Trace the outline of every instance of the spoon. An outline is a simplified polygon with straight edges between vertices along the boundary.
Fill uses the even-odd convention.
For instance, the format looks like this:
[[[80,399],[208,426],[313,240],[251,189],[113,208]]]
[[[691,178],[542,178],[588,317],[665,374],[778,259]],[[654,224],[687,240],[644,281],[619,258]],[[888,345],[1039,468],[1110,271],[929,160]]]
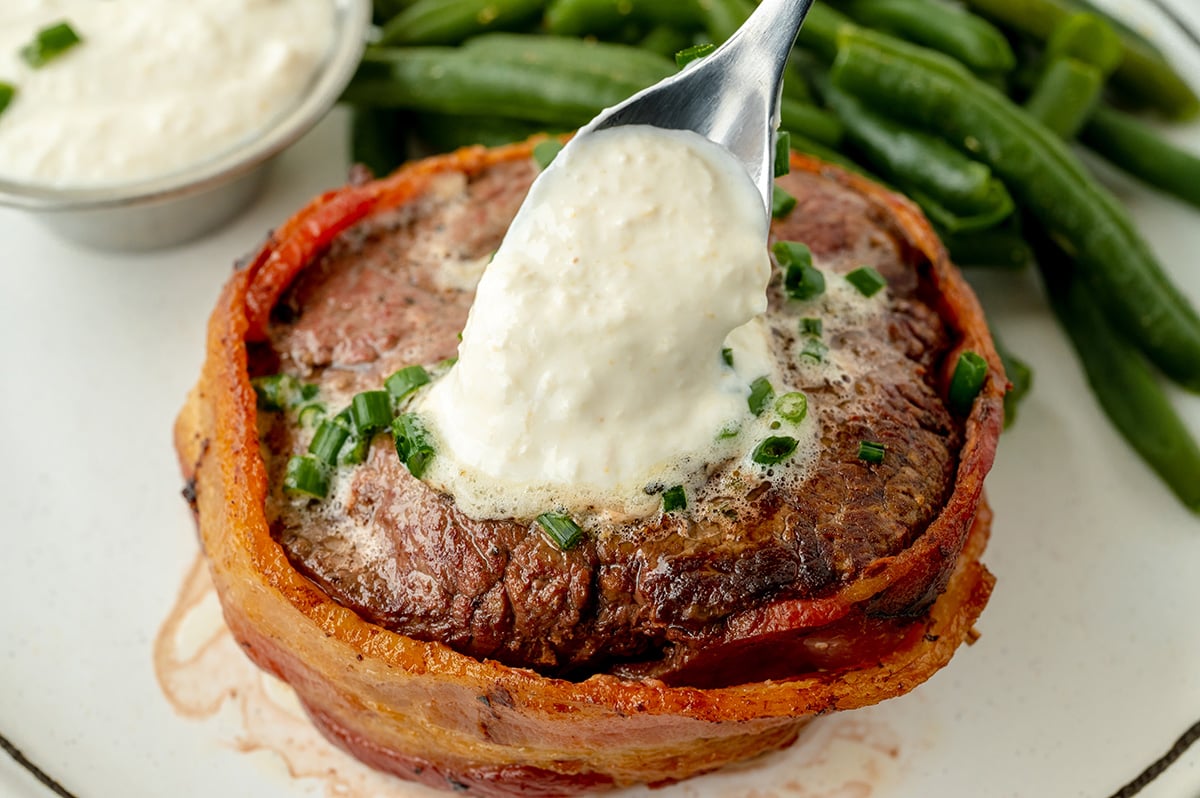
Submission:
[[[593,132],[626,125],[648,125],[661,128],[692,131],[725,148],[743,164],[761,194],[769,216],[772,204],[774,153],[774,136],[779,120],[780,93],[785,65],[801,25],[814,0],[764,0],[742,26],[713,53],[688,65],[684,70],[640,92],[620,104],[602,112],[577,133],[576,140]]]

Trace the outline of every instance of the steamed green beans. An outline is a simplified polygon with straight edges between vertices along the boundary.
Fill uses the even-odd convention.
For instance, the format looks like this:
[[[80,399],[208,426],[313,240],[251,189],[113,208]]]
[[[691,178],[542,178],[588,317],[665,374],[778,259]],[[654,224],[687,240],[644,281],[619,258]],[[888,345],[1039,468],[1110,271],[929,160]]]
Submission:
[[[1191,390],[1200,391],[1200,318],[1190,303],[1167,278],[1122,206],[1086,172],[1082,165],[1061,141],[995,90],[975,79],[963,66],[943,56],[882,35],[856,30],[842,31],[840,52],[832,73],[834,84],[896,117],[937,132],[985,162],[1004,180],[1018,201],[1056,235],[1069,242],[1091,288],[1109,314],[1161,370]]]
[[[378,43],[385,45],[437,45],[456,44],[471,36],[491,30],[507,30],[534,21],[546,5],[547,0],[418,0],[390,19],[384,26]]]
[[[1051,61],[1036,85],[1025,107],[1029,114],[1060,138],[1071,140],[1076,136],[1091,115],[1099,100],[1104,83],[1102,73],[1094,66],[1070,57],[1060,57]]]
[[[616,104],[649,84],[583,71],[566,64],[551,72],[544,65],[482,58],[460,48],[369,48],[343,97],[350,102],[366,106],[403,108],[452,114],[496,115],[567,127],[583,125],[603,109]]]
[[[1123,58],[1113,77],[1113,82],[1127,92],[1131,99],[1145,103],[1174,118],[1190,118],[1200,112],[1200,100],[1188,84],[1158,53],[1147,47],[1137,37],[1122,34]],[[1001,25],[1045,41],[1066,17],[1078,9],[1077,5],[1061,0],[964,0],[969,7]]]
[[[939,138],[905,126],[873,112],[853,97],[831,87],[826,91],[826,99],[845,124],[847,140],[875,167],[917,201],[936,224],[952,233],[962,233],[993,227],[1013,212],[1014,204],[1003,184],[993,176],[989,167],[964,155]]]
[[[1074,273],[1066,256],[1047,240],[1039,242],[1037,250],[1051,304],[1062,326],[1069,335],[1094,394],[1114,427],[1163,480],[1185,505],[1194,512],[1200,512],[1200,447],[1167,398],[1152,371],[1134,346],[1110,327],[1091,293],[1090,285]]]
[[[1172,144],[1146,124],[1129,115],[1108,107],[1098,108],[1082,131],[1081,140],[1090,148],[1115,165],[1153,186],[1200,208],[1200,157]]]
[[[665,25],[684,30],[701,28],[704,23],[698,0],[609,0],[552,0],[545,14],[545,26],[550,33],[561,36],[606,35],[618,30],[630,21],[656,25]]]
[[[849,0],[841,4],[845,11],[859,23],[891,33],[909,41],[946,53],[978,73],[1006,72],[1014,68],[1016,61],[1013,51],[1004,35],[987,21],[962,9],[937,0]]]

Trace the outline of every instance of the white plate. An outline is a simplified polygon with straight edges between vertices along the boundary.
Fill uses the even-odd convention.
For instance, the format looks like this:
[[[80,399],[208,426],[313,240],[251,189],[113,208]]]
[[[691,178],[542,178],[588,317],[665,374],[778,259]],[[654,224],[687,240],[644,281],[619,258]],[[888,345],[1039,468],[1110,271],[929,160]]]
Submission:
[[[344,181],[345,117],[332,116],[283,158],[263,198],[235,225],[200,242],[165,253],[125,256],[88,253],[56,240],[17,211],[0,211],[0,629],[0,732],[81,798],[234,795],[276,798],[328,794],[403,797],[434,794],[372,774],[315,739],[284,692],[256,675],[224,637],[197,649],[216,624],[211,601],[201,601],[173,641],[199,657],[174,669],[176,698],[194,709],[234,686],[239,693],[208,719],[182,717],[164,697],[154,674],[154,642],[195,558],[196,542],[171,447],[170,424],[200,366],[207,315],[234,261],[311,196]],[[1006,434],[988,485],[997,520],[985,560],[1000,581],[979,626],[983,637],[915,693],[875,708],[821,720],[794,749],[736,770],[651,794],[659,798],[708,795],[843,798],[1069,796],[1106,797],[1139,773],[1200,715],[1200,520],[1182,509],[1103,420],[1031,277],[975,276],[986,306],[1011,347],[1032,361],[1037,383],[1016,427]],[[1200,213],[1118,179],[1114,185],[1185,292],[1200,304]],[[1199,746],[1142,794],[1147,798],[1200,796]],[[1200,57],[1140,3],[1124,2],[1200,77]],[[0,756],[0,795],[33,798],[49,794],[10,759]],[[1194,429],[1200,431],[1200,397],[1178,397]],[[1171,134],[1200,152],[1200,126]],[[1200,27],[1200,3],[1176,3]]]

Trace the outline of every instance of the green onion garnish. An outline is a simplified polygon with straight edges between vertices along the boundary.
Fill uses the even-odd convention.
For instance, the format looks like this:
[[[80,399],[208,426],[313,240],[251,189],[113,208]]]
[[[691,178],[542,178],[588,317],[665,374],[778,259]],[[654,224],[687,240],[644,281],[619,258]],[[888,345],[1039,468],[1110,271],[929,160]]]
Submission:
[[[6,109],[13,99],[17,91],[15,86],[6,82],[0,81],[0,114]]]
[[[808,409],[808,401],[806,395],[800,392],[790,392],[781,396],[776,402],[776,412],[785,420],[795,423],[800,423],[805,419]]]
[[[401,462],[406,465],[411,474],[419,480],[436,454],[424,425],[416,414],[406,413],[396,418],[392,423],[392,430],[398,455]]]
[[[31,67],[38,68],[61,55],[82,41],[78,35],[68,23],[64,21],[40,30],[33,41],[21,48],[20,55],[25,62]]]
[[[682,485],[670,488],[663,493],[663,512],[668,513],[680,510],[686,509],[687,505],[686,493]]]
[[[325,498],[328,493],[330,477],[328,468],[315,458],[309,455],[291,457],[287,463],[283,486],[286,493],[305,495],[319,499]]]
[[[773,186],[772,197],[772,217],[775,219],[780,219],[787,216],[797,205],[797,199],[793,196],[778,186]]]
[[[717,436],[717,440],[723,440],[735,437],[740,433],[741,428],[739,424],[735,423],[729,423],[721,429]]]
[[[723,360],[726,365],[732,367],[733,365],[733,353],[731,348],[723,348],[721,354]]]
[[[751,390],[748,399],[748,405],[752,414],[756,416],[761,415],[774,396],[774,390],[768,379],[764,376],[753,381],[750,386]]]
[[[444,360],[439,363],[438,366],[441,369],[449,369],[456,365],[458,361],[458,357],[454,356],[456,357],[451,357]]]
[[[713,43],[702,43],[684,49],[676,53],[675,60],[678,67],[682,68],[693,61],[705,57],[715,51],[716,47]]]
[[[326,420],[321,422],[310,443],[308,450],[311,455],[321,462],[331,465],[336,464],[343,446],[351,434],[349,429],[334,420]]]
[[[323,419],[327,411],[325,405],[319,402],[313,402],[302,405],[298,414],[298,419],[301,425],[305,427],[310,427],[315,425]]]
[[[821,318],[805,317],[800,320],[800,332],[806,335],[821,336],[823,333],[823,322]]]
[[[420,387],[430,382],[430,378],[426,370],[419,364],[401,369],[390,376],[385,382],[385,386],[393,401],[399,403]]]
[[[852,271],[846,275],[846,280],[857,289],[863,296],[872,297],[887,285],[887,281],[873,268],[869,266],[863,266]]]
[[[582,530],[568,515],[560,513],[545,513],[537,517],[537,522],[562,550],[566,551],[575,547],[582,538]]]
[[[780,131],[776,132],[775,147],[774,176],[778,177],[786,175],[790,172],[790,161],[791,139],[790,133],[786,131]]]
[[[805,359],[815,363],[820,363],[824,361],[829,349],[828,345],[816,338],[810,338],[805,341],[804,346],[799,356],[801,359]]]
[[[807,246],[799,242],[777,241],[771,249],[784,273],[784,289],[789,298],[800,300],[808,300],[823,293],[825,289],[825,279],[823,274],[812,266],[812,254]]]
[[[367,439],[375,433],[389,427],[393,417],[391,407],[391,400],[387,391],[376,390],[362,392],[353,397],[350,407],[350,415],[355,431],[360,438]]]
[[[359,436],[356,431],[351,408],[347,407],[333,417],[332,422],[337,424],[348,432],[348,436],[342,446],[337,458],[338,465],[356,465],[364,462],[369,451],[371,436]]]
[[[533,148],[532,155],[539,168],[543,170],[548,167],[563,148],[564,144],[556,139],[547,139],[540,142]]]
[[[303,383],[292,376],[285,373],[251,379],[251,384],[257,394],[257,406],[264,410],[281,411],[298,405],[315,398],[319,390],[317,385]]]
[[[948,394],[948,402],[952,412],[962,415],[969,413],[976,397],[982,389],[988,373],[988,364],[979,354],[968,350],[960,354],[951,381]]]
[[[874,464],[881,464],[884,460],[886,451],[886,447],[881,443],[869,441],[861,441],[859,446],[858,457],[863,461]]]
[[[774,465],[782,462],[791,456],[796,450],[798,443],[794,438],[788,437],[773,436],[765,439],[756,448],[752,454],[752,461],[764,465]]]

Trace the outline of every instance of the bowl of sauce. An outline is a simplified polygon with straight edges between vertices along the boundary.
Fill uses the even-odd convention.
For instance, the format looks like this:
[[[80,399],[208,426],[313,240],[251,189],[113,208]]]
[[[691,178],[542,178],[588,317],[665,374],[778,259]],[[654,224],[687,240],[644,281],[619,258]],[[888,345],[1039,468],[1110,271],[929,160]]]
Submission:
[[[144,0],[13,0],[0,7],[0,106],[9,97],[0,115],[0,204],[28,209],[61,236],[95,248],[133,250],[165,247],[199,236],[232,217],[256,196],[273,158],[313,126],[332,106],[352,74],[364,47],[370,22],[370,3],[365,0],[215,0],[183,4]]]

